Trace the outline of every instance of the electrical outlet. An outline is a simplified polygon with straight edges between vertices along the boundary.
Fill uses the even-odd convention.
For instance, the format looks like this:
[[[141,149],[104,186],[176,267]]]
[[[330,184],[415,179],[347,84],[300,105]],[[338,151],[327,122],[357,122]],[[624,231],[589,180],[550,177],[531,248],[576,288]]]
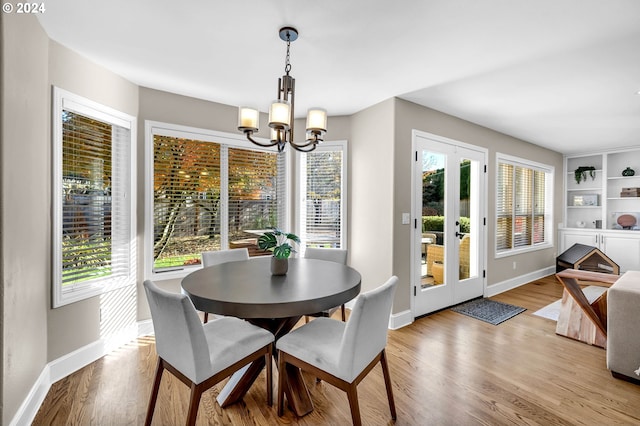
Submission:
[[[513,270],[516,270],[517,269],[517,265],[516,261],[513,261]]]
[[[410,224],[410,213],[402,213],[402,223],[403,225],[407,225]]]

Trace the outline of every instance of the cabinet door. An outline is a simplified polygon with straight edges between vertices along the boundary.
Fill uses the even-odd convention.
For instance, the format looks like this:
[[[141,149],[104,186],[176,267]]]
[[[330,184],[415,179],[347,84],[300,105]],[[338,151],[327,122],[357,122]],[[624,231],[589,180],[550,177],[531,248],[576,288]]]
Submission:
[[[631,270],[640,270],[640,238],[636,237],[630,237],[606,234],[603,234],[601,238],[602,242],[601,249],[605,254],[620,266],[620,272],[622,273]]]
[[[593,233],[564,232],[561,232],[561,242],[562,244],[560,253],[565,251],[572,246],[577,243],[591,246],[598,247],[597,238],[597,234]]]

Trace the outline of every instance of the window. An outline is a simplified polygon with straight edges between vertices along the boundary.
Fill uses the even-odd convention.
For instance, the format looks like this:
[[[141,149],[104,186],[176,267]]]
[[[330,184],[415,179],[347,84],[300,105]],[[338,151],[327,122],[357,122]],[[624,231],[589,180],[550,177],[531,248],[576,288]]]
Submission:
[[[285,154],[250,146],[243,136],[154,122],[146,122],[147,164],[147,227],[146,276],[153,276],[157,279],[180,277],[200,265],[202,251],[247,247],[251,256],[271,254],[257,249],[257,239],[262,231],[275,227],[282,227],[285,222]]]
[[[302,153],[300,157],[300,211],[299,215],[301,240],[304,247],[323,247],[346,248],[346,179],[346,142],[324,142],[315,150],[309,153]]]
[[[497,160],[496,253],[498,257],[534,249],[551,247],[552,217],[552,195],[551,188],[554,177],[554,171],[553,167],[498,153]]]
[[[53,202],[54,206],[53,291],[53,308],[100,294],[119,287],[135,284],[135,224],[133,215],[135,199],[132,172],[135,159],[135,118],[89,100],[54,87],[53,128]]]

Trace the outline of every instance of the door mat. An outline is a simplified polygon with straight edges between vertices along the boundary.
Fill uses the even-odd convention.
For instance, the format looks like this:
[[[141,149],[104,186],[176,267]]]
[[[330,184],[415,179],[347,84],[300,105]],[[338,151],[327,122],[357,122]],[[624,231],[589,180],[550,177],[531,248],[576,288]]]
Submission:
[[[497,325],[513,317],[526,310],[525,308],[496,301],[484,298],[480,298],[451,307],[451,310],[494,325]]]

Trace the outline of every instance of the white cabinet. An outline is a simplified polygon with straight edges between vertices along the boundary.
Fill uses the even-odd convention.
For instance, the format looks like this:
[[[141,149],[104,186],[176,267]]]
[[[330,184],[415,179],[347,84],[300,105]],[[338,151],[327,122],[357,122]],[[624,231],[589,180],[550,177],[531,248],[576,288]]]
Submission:
[[[558,254],[562,253],[575,244],[581,244],[590,246],[599,247],[598,240],[599,242],[599,234],[595,232],[589,231],[575,231],[566,229],[568,230],[561,230],[559,234],[560,238],[560,249]]]
[[[635,231],[620,231],[616,234],[608,233],[603,233],[600,235],[601,243],[600,242],[601,249],[605,254],[620,266],[621,273],[630,270],[640,271],[640,234],[631,236],[626,233]]]
[[[577,230],[575,229],[560,229],[559,236],[560,249],[558,253],[562,253],[576,243],[593,246],[599,249],[620,266],[621,273],[630,270],[640,270],[640,231],[634,231],[619,230],[609,231],[603,231],[588,229]]]

